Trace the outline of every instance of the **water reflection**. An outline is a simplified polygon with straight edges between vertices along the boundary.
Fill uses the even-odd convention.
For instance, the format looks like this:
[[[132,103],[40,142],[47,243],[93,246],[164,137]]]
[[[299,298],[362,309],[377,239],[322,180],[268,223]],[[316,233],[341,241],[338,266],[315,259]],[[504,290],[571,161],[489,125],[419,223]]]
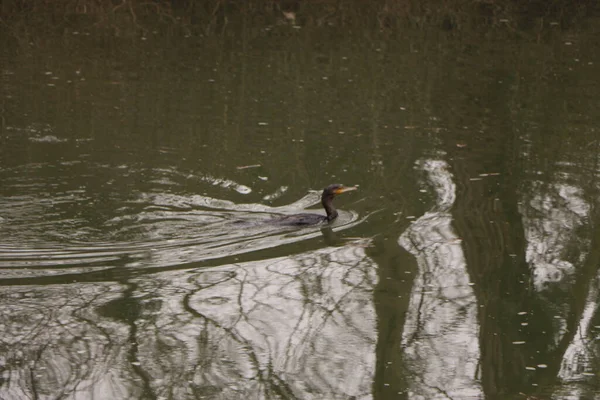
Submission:
[[[297,256],[223,266],[207,270],[178,270],[135,279],[125,284],[72,284],[67,287],[59,286],[5,288],[2,297],[2,326],[6,328],[4,342],[6,384],[0,393],[2,398],[29,397],[35,393],[51,396],[125,398],[151,393],[153,397],[194,398],[205,394],[222,398],[266,398],[284,393],[288,396],[303,398],[313,396],[336,399],[369,394],[375,360],[372,356],[375,342],[374,314],[370,296],[377,279],[372,263],[365,257],[363,246],[350,246],[331,248]]]
[[[426,174],[425,186],[432,188],[436,199],[433,209],[415,221],[400,237],[399,243],[417,258],[418,270],[410,296],[410,305],[403,334],[402,346],[405,350],[406,368],[410,369],[410,374],[421,378],[410,381],[407,390],[430,399],[446,397],[455,398],[481,398],[483,393],[477,378],[480,355],[478,341],[477,301],[472,288],[460,239],[453,228],[450,210],[454,203],[456,196],[454,179],[445,161],[438,159],[428,159],[419,161],[417,168]]]
[[[579,181],[579,174],[572,162],[558,162],[556,172],[549,182],[538,180],[533,181],[532,185],[536,190],[526,196],[521,208],[526,228],[525,233],[528,245],[526,254],[533,271],[533,282],[536,289],[545,301],[545,305],[552,314],[556,335],[555,341],[558,349],[563,353],[560,360],[553,363],[544,362],[541,367],[537,365],[532,367],[544,370],[548,368],[566,382],[578,382],[587,380],[594,375],[593,361],[594,357],[593,344],[595,337],[593,322],[598,313],[598,271],[596,249],[598,242],[598,234],[593,232],[590,236],[590,221],[594,221],[594,203],[586,192],[586,186]],[[573,285],[579,283],[580,293],[572,298]]]
[[[3,371],[3,383],[0,387],[0,397],[4,399],[30,398],[34,397],[103,398],[122,398],[135,397],[140,393],[135,374],[126,362],[129,336],[128,329],[124,324],[99,316],[95,309],[122,296],[123,286],[115,283],[105,284],[84,284],[4,287],[0,291],[0,326],[3,333],[1,342]]]
[[[373,359],[364,359],[374,344],[373,311],[369,304],[369,294],[376,279],[371,264],[361,256],[361,247],[321,251],[294,257],[223,267],[208,272],[161,275],[150,281],[146,280],[140,290],[152,294],[148,302],[162,305],[144,327],[145,336],[139,339],[148,346],[139,355],[152,376],[163,377],[165,385],[157,385],[155,390],[162,395],[175,396],[191,387],[193,391],[211,390],[220,392],[223,398],[243,397],[267,398],[278,393],[301,398],[311,393],[330,398],[343,398],[369,392]],[[187,361],[182,365],[181,358],[185,353]]]

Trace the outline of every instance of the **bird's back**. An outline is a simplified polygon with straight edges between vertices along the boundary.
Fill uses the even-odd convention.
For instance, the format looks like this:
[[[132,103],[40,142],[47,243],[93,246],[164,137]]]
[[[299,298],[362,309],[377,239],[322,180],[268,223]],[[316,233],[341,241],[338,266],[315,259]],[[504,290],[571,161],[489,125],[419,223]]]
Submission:
[[[269,220],[269,222],[277,225],[294,226],[316,225],[327,221],[327,217],[323,215],[308,213],[300,213],[302,214],[297,214],[279,217]]]

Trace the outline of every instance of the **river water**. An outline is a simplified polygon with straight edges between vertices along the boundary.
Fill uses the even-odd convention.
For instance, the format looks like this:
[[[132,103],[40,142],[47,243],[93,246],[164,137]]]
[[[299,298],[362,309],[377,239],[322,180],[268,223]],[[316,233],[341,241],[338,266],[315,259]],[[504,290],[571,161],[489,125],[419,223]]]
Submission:
[[[519,35],[504,26],[466,33],[420,27],[388,35],[374,31],[244,21],[239,30],[204,37],[149,30],[135,36],[100,34],[92,29],[74,29],[4,46],[1,56],[0,145],[0,399],[401,399],[598,398],[597,356],[600,235],[598,207],[599,167],[600,48],[591,26],[575,32],[550,24],[537,34]],[[278,215],[320,210],[319,195],[326,185],[339,182],[360,188],[335,198],[341,216],[332,224],[292,229],[268,223]]]

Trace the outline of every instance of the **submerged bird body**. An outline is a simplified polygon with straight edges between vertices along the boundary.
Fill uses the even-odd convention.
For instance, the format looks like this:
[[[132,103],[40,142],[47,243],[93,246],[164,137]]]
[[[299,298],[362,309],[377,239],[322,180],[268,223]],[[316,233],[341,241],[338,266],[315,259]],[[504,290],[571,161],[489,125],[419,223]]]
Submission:
[[[326,216],[317,214],[305,213],[291,215],[278,217],[268,222],[276,225],[293,226],[303,226],[320,224],[328,221]]]
[[[333,200],[336,195],[349,191],[358,189],[355,187],[348,187],[338,184],[332,184],[324,189],[321,196],[321,203],[326,213],[326,215],[307,213],[296,214],[277,218],[272,221],[278,225],[295,226],[315,225],[321,223],[330,222],[337,218],[338,213],[332,203]]]

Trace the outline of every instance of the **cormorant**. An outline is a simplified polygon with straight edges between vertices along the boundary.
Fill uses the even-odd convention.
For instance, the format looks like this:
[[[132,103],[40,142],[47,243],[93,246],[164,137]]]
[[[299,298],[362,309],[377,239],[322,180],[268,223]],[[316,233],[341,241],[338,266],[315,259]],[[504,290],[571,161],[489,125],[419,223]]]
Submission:
[[[358,187],[346,187],[340,184],[333,184],[326,187],[323,191],[321,197],[321,203],[326,212],[326,216],[318,214],[306,213],[297,214],[281,217],[271,221],[279,225],[301,226],[308,225],[313,225],[326,222],[330,222],[337,218],[338,214],[332,203],[333,200],[336,195],[349,191],[356,190]]]

